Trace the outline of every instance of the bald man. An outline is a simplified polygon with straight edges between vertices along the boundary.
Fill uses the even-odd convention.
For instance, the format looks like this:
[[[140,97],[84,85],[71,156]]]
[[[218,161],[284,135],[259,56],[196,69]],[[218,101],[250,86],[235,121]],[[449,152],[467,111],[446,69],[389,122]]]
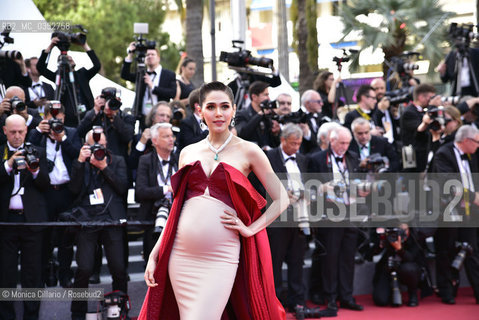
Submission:
[[[3,155],[0,167],[0,221],[17,224],[14,226],[3,227],[0,231],[0,242],[2,258],[0,262],[0,288],[17,288],[18,253],[20,250],[21,258],[21,282],[22,288],[39,288],[43,286],[41,267],[41,258],[43,229],[36,227],[21,227],[21,223],[40,222],[47,221],[46,202],[42,192],[49,187],[49,179],[45,155],[42,149],[33,147],[40,163],[38,167],[30,167],[27,161],[25,170],[16,168],[18,160],[24,159],[21,149],[25,147],[25,139],[27,132],[27,126],[24,118],[16,113],[6,118],[3,131],[7,139],[6,143],[0,146],[1,151]],[[24,319],[38,319],[40,301],[24,301]],[[0,315],[5,319],[16,319],[15,312],[12,301],[0,301]]]
[[[386,89],[386,85],[385,81],[381,78],[376,78],[371,82],[371,86],[376,94],[376,98],[377,102],[376,107],[377,107],[373,119],[376,126],[382,128],[384,133],[383,137],[387,138],[389,143],[394,144],[400,138],[399,133],[399,115],[397,111],[398,108],[397,105],[390,105],[389,98],[385,97]]]

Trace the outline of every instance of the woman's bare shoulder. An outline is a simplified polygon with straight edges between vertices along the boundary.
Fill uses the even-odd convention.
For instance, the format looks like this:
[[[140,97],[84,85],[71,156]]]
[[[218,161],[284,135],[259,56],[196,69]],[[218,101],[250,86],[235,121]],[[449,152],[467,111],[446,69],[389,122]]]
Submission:
[[[179,158],[179,167],[182,167],[187,164],[192,162],[197,159],[198,153],[200,153],[204,147],[204,140],[200,141],[186,146],[181,150]]]

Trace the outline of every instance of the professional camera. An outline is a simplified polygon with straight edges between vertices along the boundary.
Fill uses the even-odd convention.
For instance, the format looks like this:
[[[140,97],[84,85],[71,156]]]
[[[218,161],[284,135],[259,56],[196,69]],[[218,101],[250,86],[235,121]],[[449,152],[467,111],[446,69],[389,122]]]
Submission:
[[[153,232],[157,234],[161,234],[166,224],[171,206],[170,200],[167,198],[163,198],[163,199],[155,201],[155,207],[158,207],[158,209],[155,220],[155,225],[154,230]]]
[[[328,192],[326,196],[327,199],[331,201],[337,202],[344,203],[344,193],[348,192],[349,190],[349,186],[347,186],[345,182],[341,180],[335,180],[329,183],[334,188],[332,193]]]
[[[15,96],[9,100],[11,107],[11,111],[12,113],[14,109],[15,110],[18,112],[21,112],[25,110],[26,109],[26,105],[19,97]]]
[[[92,136],[94,141],[94,145],[90,146],[91,153],[94,157],[96,160],[101,161],[106,157],[106,151],[105,147],[99,144],[100,138],[101,140],[101,135],[103,132],[103,128],[100,126],[94,126],[93,128],[93,132]]]
[[[300,109],[298,111],[289,113],[290,114],[282,115],[277,115],[279,116],[272,118],[282,124],[291,123],[297,124],[302,123],[307,123],[309,119],[308,120],[308,115]]]
[[[396,242],[399,238],[399,236],[401,237],[401,241],[403,244],[406,238],[406,232],[404,229],[397,227],[387,227],[389,228],[385,228],[384,234],[385,238],[390,243]]]
[[[401,78],[405,77],[409,77],[408,73],[411,71],[418,70],[419,66],[416,64],[412,62],[412,58],[414,57],[418,58],[421,54],[417,52],[408,52],[406,51],[400,55],[392,58],[392,62],[394,66],[394,71],[398,73]]]
[[[441,127],[445,125],[445,121],[444,108],[441,106],[437,107],[431,106],[426,109],[427,113],[432,120],[433,121],[429,124],[428,129],[435,131],[437,131],[441,129]]]
[[[108,293],[104,295],[104,299],[102,302],[102,306],[106,308],[107,314],[107,318],[105,319],[111,320],[115,320],[126,319],[128,312],[131,308],[129,296],[121,291],[115,289],[115,291]]]
[[[265,100],[261,102],[260,105],[261,110],[270,109],[274,109],[278,108],[278,105],[276,100]]]
[[[441,102],[447,102],[453,104],[451,105],[456,105],[460,102],[461,96],[450,96],[448,97],[441,97]]]
[[[219,60],[227,63],[229,67],[245,67],[248,65],[253,65],[261,67],[273,69],[273,60],[268,58],[257,58],[252,56],[250,51],[244,50],[236,44],[242,44],[244,41],[236,40],[232,40],[233,47],[239,50],[236,52],[229,52],[221,51]]]
[[[448,32],[450,38],[456,47],[460,50],[464,50],[469,47],[471,41],[479,38],[479,34],[473,31],[475,26],[471,24],[465,24],[460,26],[456,23],[451,23]]]
[[[336,64],[339,72],[342,68],[342,63],[349,62],[352,57],[352,55],[356,54],[360,51],[352,49],[347,50],[349,51],[349,56],[347,53],[346,49],[342,49],[343,51],[343,55],[340,57],[334,57],[333,60]]]
[[[295,222],[298,222],[298,226],[303,234],[307,236],[311,235],[309,215],[308,213],[304,190],[296,190],[292,190],[294,195],[298,200],[292,204],[294,209],[295,217]]]
[[[64,129],[64,125],[62,121],[56,118],[59,113],[61,109],[61,102],[59,101],[50,101],[50,105],[51,105],[50,109],[50,113],[52,117],[48,122],[49,125],[51,130],[56,133],[61,133]]]
[[[19,171],[27,168],[27,164],[30,169],[35,170],[39,167],[39,160],[37,150],[33,147],[31,143],[27,142],[25,142],[23,148],[19,149],[20,152],[21,150],[21,155],[25,158],[16,158],[14,164],[14,170]]]
[[[102,89],[100,97],[106,100],[106,104],[108,104],[109,109],[113,110],[114,111],[118,110],[121,106],[123,102],[120,101],[118,96],[120,95],[121,91],[116,89],[115,87],[109,87]]]
[[[461,270],[464,263],[466,257],[472,254],[473,250],[473,247],[467,242],[457,242],[456,244],[456,248],[458,252],[451,265],[451,267],[459,271]]]
[[[406,87],[400,89],[386,92],[385,95],[389,100],[391,104],[405,103],[412,100],[413,98],[412,94],[414,89],[414,87]]]
[[[138,36],[134,37],[136,41],[135,48],[132,52],[136,54],[136,58],[139,63],[143,63],[146,55],[147,50],[156,48],[156,42],[152,40],[149,40],[143,37],[144,34],[148,34],[148,23],[134,23],[134,33],[138,34]]]
[[[56,31],[52,33],[52,38],[57,37],[59,40],[56,45],[61,52],[64,53],[68,51],[70,47],[71,43],[79,45],[84,45],[86,42],[86,34],[88,31],[84,29],[82,25],[75,25],[71,28],[80,30],[80,32],[72,33],[68,32]]]
[[[11,27],[9,26],[8,25],[0,35],[1,36],[3,37],[3,41],[0,41],[0,49],[7,43],[12,44],[14,43],[14,38],[10,37]],[[21,59],[22,57],[21,53],[20,52],[15,50],[9,51],[4,51],[0,50],[0,55],[0,59],[4,58],[7,59]]]
[[[388,169],[387,164],[389,163],[389,159],[387,157],[383,156],[382,157],[379,153],[375,153],[368,156],[367,161],[366,168],[368,172],[382,173],[387,171]]]

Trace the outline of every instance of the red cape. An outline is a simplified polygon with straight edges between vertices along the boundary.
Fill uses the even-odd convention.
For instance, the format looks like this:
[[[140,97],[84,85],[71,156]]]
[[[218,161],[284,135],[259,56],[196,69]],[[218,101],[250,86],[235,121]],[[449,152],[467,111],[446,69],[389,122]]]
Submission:
[[[266,230],[262,230],[255,235],[248,238],[240,237],[241,245],[240,258],[236,277],[228,303],[222,316],[221,320],[269,320],[277,320],[286,319],[285,311],[275,295],[270,248]],[[163,235],[162,243],[159,249],[159,257],[154,276],[158,286],[148,289],[138,320],[159,320],[175,320],[180,319],[177,305],[168,274],[168,264],[175,237],[180,214],[184,201],[188,175],[194,166],[201,165],[200,160],[183,167],[171,179],[175,197]],[[245,176],[235,168],[222,162],[218,165],[223,166],[230,196],[235,209],[239,217],[245,225],[249,225],[261,216],[261,209],[266,205],[266,201],[253,187]]]

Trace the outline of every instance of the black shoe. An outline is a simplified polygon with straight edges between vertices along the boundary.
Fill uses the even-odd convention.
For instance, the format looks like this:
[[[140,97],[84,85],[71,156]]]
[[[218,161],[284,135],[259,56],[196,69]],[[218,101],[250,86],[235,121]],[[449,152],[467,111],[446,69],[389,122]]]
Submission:
[[[456,304],[455,299],[452,297],[444,297],[441,299],[444,304],[448,304],[451,305]]]
[[[310,299],[313,304],[320,305],[324,305],[325,303],[325,301],[323,297],[319,294],[315,293],[316,294],[312,294]]]
[[[338,308],[336,303],[335,301],[331,301],[329,302],[328,302],[327,306],[327,310],[336,311],[337,313]]]
[[[418,306],[418,299],[417,292],[414,292],[409,294],[409,300],[407,304],[410,307],[414,307]]]
[[[336,305],[336,309],[331,309],[328,303],[328,308],[321,310],[320,310],[317,318],[326,317],[336,317],[337,315],[337,307]]]
[[[361,311],[364,309],[362,305],[357,304],[354,300],[355,299],[348,301],[344,301],[340,302],[340,307],[346,309],[357,311]]]
[[[100,275],[97,273],[95,273],[91,275],[89,279],[89,283],[92,284],[99,284],[101,282],[100,279]]]
[[[301,320],[311,318],[320,318],[320,312],[319,308],[311,308],[301,305],[296,305],[295,308],[295,316],[297,320]]]

